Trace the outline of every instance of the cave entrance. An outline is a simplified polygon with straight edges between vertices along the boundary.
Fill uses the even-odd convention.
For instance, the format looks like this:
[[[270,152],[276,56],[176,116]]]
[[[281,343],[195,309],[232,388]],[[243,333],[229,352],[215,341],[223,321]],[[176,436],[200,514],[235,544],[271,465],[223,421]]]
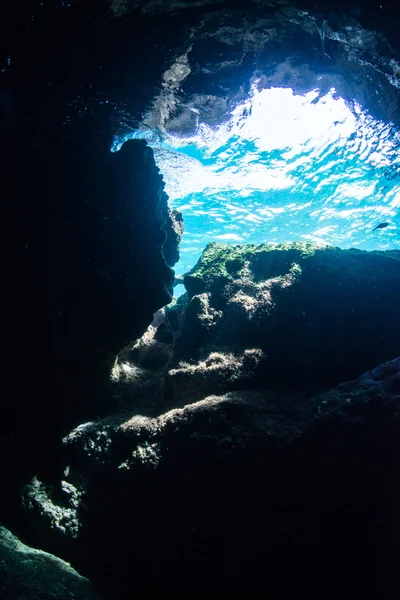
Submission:
[[[220,123],[211,126],[202,120],[201,106],[187,105],[195,122],[194,132],[188,135],[178,130],[161,134],[144,125],[127,137],[144,137],[153,148],[156,162],[164,178],[171,208],[180,210],[184,217],[184,233],[181,246],[181,258],[175,269],[178,276],[193,267],[207,243],[213,241],[236,244],[297,241],[309,241],[346,248],[354,247],[364,250],[400,248],[398,213],[400,206],[400,134],[393,124],[375,120],[359,103],[346,101],[333,89],[323,95],[317,88],[301,94],[284,87],[261,89],[255,80],[246,99],[235,105]],[[382,222],[389,223],[385,228],[372,230]]]

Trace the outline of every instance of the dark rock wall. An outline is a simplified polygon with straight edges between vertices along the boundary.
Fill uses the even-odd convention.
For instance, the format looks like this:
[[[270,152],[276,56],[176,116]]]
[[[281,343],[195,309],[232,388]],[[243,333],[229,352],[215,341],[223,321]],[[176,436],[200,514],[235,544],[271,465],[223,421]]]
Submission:
[[[36,356],[28,364],[33,373],[26,390],[22,380],[13,406],[7,406],[8,417],[3,422],[5,448],[9,442],[22,459],[8,465],[14,478],[21,466],[24,472],[33,466],[36,452],[48,454],[50,443],[74,423],[102,412],[111,400],[107,395],[107,386],[115,356],[129,340],[139,337],[151,321],[154,312],[171,300],[174,273],[166,263],[163,248],[168,236],[169,261],[172,266],[177,258],[178,233],[171,239],[172,222],[162,181],[154,162],[152,150],[142,141],[127,142],[118,153],[110,153],[110,138],[96,135],[96,121],[90,119],[83,122],[74,135],[50,146],[51,154],[38,165],[34,181],[29,181],[31,195],[47,207],[47,240],[43,264],[37,264],[38,271],[30,281],[24,280],[24,316],[33,315],[25,334],[35,348]],[[49,277],[47,298],[43,298],[40,279],[45,268]],[[34,239],[27,242],[26,254],[38,252]],[[43,311],[42,300],[48,308],[48,323],[39,319]],[[48,345],[46,353],[41,354],[45,339]],[[40,310],[32,315],[38,305]]]
[[[69,10],[44,2],[33,13],[5,9],[1,50],[5,59],[1,75],[3,115],[0,134],[2,145],[2,182],[5,216],[4,254],[7,258],[3,272],[7,321],[8,377],[15,383],[12,398],[4,402],[1,429],[2,466],[9,489],[1,498],[13,515],[18,486],[35,467],[35,461],[44,461],[50,470],[57,459],[52,443],[74,423],[102,412],[109,399],[106,389],[111,367],[116,354],[128,341],[141,335],[151,321],[153,312],[170,301],[179,234],[174,228],[160,174],[155,166],[152,151],[144,142],[130,142],[118,153],[110,153],[115,128],[115,96],[136,98],[137,107],[149,100],[153,90],[145,79],[151,75],[153,46],[137,60],[140,43],[127,40],[125,48],[117,51],[126,66],[115,67],[116,58],[110,51],[121,30],[105,33],[111,22],[105,7],[73,3]]]
[[[76,429],[64,440],[65,458],[71,468],[64,478],[84,494],[76,509],[62,501],[58,482],[48,488],[55,505],[37,488],[31,490],[31,519],[40,519],[44,542],[65,555],[114,600],[131,598],[132,589],[145,594],[151,578],[153,591],[170,596],[199,598],[212,589],[211,597],[228,598],[235,593],[273,593],[287,598],[300,588],[316,599],[324,588],[329,599],[345,588],[348,595],[373,593],[389,599],[399,589],[396,581],[399,487],[398,467],[399,445],[399,359],[384,364],[356,379],[315,397],[282,390],[243,390],[206,398],[192,405],[188,394],[186,406],[149,419],[140,414],[120,414]],[[72,511],[78,516],[78,536],[71,541],[70,520]]]
[[[75,344],[77,339],[83,347],[92,346],[110,360],[131,338],[135,339],[152,318],[152,314],[171,299],[173,272],[165,263],[162,252],[167,232],[163,229],[168,216],[167,199],[163,191],[162,180],[154,163],[152,150],[142,141],[130,141],[125,144],[119,152],[111,154],[107,148],[102,156],[91,155],[91,147],[84,146],[80,155],[75,148],[71,148],[80,166],[79,181],[74,177],[72,187],[67,180],[64,185],[65,203],[56,202],[54,218],[49,221],[50,235],[50,312],[55,343]]]

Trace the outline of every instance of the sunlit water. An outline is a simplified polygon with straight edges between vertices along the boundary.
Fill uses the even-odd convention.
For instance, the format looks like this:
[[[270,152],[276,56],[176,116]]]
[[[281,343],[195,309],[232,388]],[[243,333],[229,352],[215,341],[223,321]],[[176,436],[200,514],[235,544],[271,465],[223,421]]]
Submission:
[[[400,134],[391,123],[376,121],[356,103],[351,107],[332,90],[328,95],[321,97],[316,89],[305,95],[294,95],[291,89],[276,88],[259,91],[254,87],[250,98],[232,111],[230,120],[213,129],[202,123],[199,113],[196,135],[189,137],[176,135],[162,138],[145,127],[126,137],[147,138],[155,153],[156,162],[162,172],[172,207],[181,210],[184,216],[185,230],[181,246],[181,260],[175,268],[177,273],[183,273],[193,266],[209,241],[223,241],[229,243],[245,243],[278,242],[297,240],[321,242],[347,248],[388,250],[400,248]],[[372,232],[373,228],[381,222],[390,222],[388,227]],[[123,141],[118,138],[115,148]]]

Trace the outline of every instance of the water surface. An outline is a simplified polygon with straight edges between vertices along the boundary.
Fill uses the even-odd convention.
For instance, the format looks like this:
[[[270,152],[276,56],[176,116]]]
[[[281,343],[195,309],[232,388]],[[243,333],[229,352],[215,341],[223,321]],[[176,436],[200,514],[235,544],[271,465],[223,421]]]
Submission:
[[[250,98],[235,108],[227,121],[212,129],[201,121],[201,113],[194,108],[198,123],[195,135],[188,137],[177,134],[162,137],[146,127],[126,136],[146,138],[154,150],[156,162],[162,172],[172,207],[181,210],[184,216],[185,230],[181,246],[181,260],[175,268],[177,273],[183,273],[193,266],[209,240],[240,243],[280,242],[298,240],[326,243],[345,248],[353,247],[366,250],[400,249],[400,134],[393,124],[375,120],[356,102],[348,104],[333,91],[322,97],[316,89],[304,95],[295,95],[289,88],[275,88],[259,91],[254,86]],[[381,222],[389,222],[389,227],[373,232],[373,228]]]

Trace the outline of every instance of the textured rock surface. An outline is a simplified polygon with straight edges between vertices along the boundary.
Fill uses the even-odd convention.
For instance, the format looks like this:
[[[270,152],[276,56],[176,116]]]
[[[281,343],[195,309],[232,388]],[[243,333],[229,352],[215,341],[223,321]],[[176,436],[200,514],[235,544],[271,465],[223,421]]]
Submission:
[[[184,279],[188,294],[188,303],[174,348],[174,352],[169,366],[173,368],[181,361],[205,360],[211,351],[242,353],[245,349],[258,348],[264,354],[260,385],[277,383],[299,388],[303,385],[332,385],[357,376],[375,365],[400,354],[400,342],[398,326],[400,322],[400,309],[396,300],[400,292],[400,255],[399,251],[367,253],[355,250],[344,251],[337,248],[319,248],[310,244],[297,243],[278,246],[267,245],[241,246],[210,244],[204,252],[198,263]]]
[[[4,527],[0,526],[0,589],[1,597],[5,600],[98,600],[101,598],[93,593],[90,582],[79,574],[68,564],[56,557],[43,551],[28,547]]]
[[[234,585],[286,594],[305,584],[310,593],[320,589],[340,553],[342,567],[332,583],[332,593],[345,585],[348,592],[380,590],[384,598],[395,589],[396,541],[400,525],[396,505],[400,498],[398,471],[400,420],[400,357],[326,393],[313,397],[281,390],[246,390],[211,396],[154,418],[124,413],[78,427],[65,438],[64,445],[69,466],[65,479],[80,489],[83,500],[76,511],[80,522],[73,559],[117,598],[128,598],[132,577],[139,591],[147,576],[157,574],[156,588],[184,597],[201,564],[202,580],[190,594],[198,594],[211,585],[215,594],[230,594]],[[71,545],[71,531],[61,530],[59,514],[53,510],[54,543],[62,547],[61,537]],[[177,579],[170,577],[170,568],[178,563],[182,571]],[[38,505],[43,496],[36,481]],[[115,574],[111,589],[108,574]],[[30,487],[30,496],[33,500],[36,492]],[[292,578],[283,577],[289,568]],[[310,582],[309,566],[314,574]],[[50,504],[47,495],[43,506]]]

